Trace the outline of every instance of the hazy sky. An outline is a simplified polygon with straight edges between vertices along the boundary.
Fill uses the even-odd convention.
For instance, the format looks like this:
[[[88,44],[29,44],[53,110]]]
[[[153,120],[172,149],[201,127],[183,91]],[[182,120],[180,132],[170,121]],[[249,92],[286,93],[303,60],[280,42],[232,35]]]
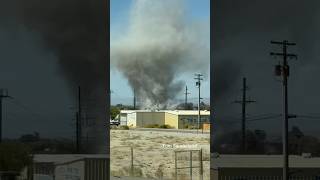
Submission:
[[[0,60],[1,64],[0,69],[0,88],[8,88],[9,94],[15,99],[4,99],[3,107],[4,111],[3,128],[4,137],[16,137],[22,134],[31,133],[38,131],[41,136],[50,136],[69,137],[73,136],[72,128],[74,127],[72,120],[73,112],[70,108],[75,105],[68,87],[67,82],[64,78],[58,65],[56,56],[48,50],[44,48],[41,39],[34,33],[27,31],[22,27],[17,31],[10,31],[9,26],[0,26]]]
[[[105,11],[99,1],[77,0],[36,1],[12,0],[1,3],[0,10],[0,88],[7,88],[13,99],[5,99],[4,106],[3,133],[4,137],[16,137],[28,133],[39,132],[41,137],[75,137],[75,112],[77,92],[77,88],[80,84],[83,89],[97,90],[97,87],[107,86],[106,73],[107,59],[105,58],[106,50],[106,34],[104,21],[106,20],[101,11]],[[86,113],[91,111],[96,108],[100,114],[106,115],[104,98],[107,90],[103,89],[100,93],[87,93],[83,96],[92,102],[90,108],[86,107]],[[100,109],[101,104],[103,104],[103,110]],[[92,98],[99,95],[99,98]]]
[[[274,65],[277,65],[283,59],[270,56],[270,52],[282,52],[280,46],[270,44],[270,40],[279,41],[286,40],[297,43],[297,47],[288,47],[288,52],[298,54],[298,60],[289,60],[290,67],[289,86],[289,113],[298,115],[297,119],[290,119],[290,126],[296,125],[306,132],[315,132],[319,135],[318,131],[320,123],[319,112],[320,100],[319,96],[320,86],[316,79],[320,76],[319,50],[320,46],[319,35],[320,26],[319,23],[320,17],[319,8],[320,2],[313,0],[308,1],[290,0],[276,1],[278,0],[261,1],[257,2],[253,0],[238,1],[228,0],[216,0],[213,5],[214,21],[213,27],[214,41],[213,53],[214,71],[214,79],[216,90],[212,92],[215,99],[214,109],[216,109],[216,114],[235,117],[234,120],[240,122],[241,116],[241,105],[231,103],[235,100],[241,98],[242,78],[247,76],[247,82],[250,89],[247,94],[258,102],[248,105],[247,111],[249,117],[255,116],[263,114],[280,114],[282,111],[282,85],[279,77],[274,76]],[[269,132],[279,131],[282,126],[282,118],[274,118],[248,123],[248,128],[259,128],[267,130]],[[314,116],[319,118],[308,118],[304,116]],[[240,128],[240,123],[238,123],[236,128]],[[231,123],[226,126],[231,129]]]
[[[133,2],[132,0],[111,0],[111,22],[110,26],[111,36],[112,41],[113,41],[122,35],[125,31],[128,26],[128,22],[130,10]],[[113,92],[111,96],[111,100],[113,104],[118,103],[132,103],[132,93],[131,89],[128,85],[127,81],[122,75],[122,74],[113,67],[111,70],[111,88]],[[209,23],[210,13],[210,0],[203,0],[199,1],[193,0],[185,0],[187,11],[187,15],[189,19],[195,19],[201,21],[205,21]],[[184,74],[178,78],[185,81],[191,94],[189,96],[191,101],[196,100],[197,95],[197,89],[195,85],[194,74]],[[210,86],[208,77],[206,77],[202,85],[202,91],[203,97],[208,98],[210,97]],[[184,99],[184,92],[181,92],[178,99]],[[208,73],[209,71],[209,58],[208,60]]]

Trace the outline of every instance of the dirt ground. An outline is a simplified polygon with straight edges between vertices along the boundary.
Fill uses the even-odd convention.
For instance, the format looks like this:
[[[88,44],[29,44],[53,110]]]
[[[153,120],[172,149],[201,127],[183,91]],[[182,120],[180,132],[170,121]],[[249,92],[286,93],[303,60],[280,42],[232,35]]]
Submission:
[[[133,152],[134,176],[159,179],[174,179],[175,175],[175,151],[182,150],[197,150],[202,149],[203,169],[204,173],[203,178],[205,180],[209,180],[209,174],[210,134],[198,134],[187,132],[161,131],[145,130],[141,131],[137,130],[111,130],[111,175],[121,177],[126,176],[130,176],[130,172],[132,172],[131,165],[131,147],[133,147]],[[192,154],[192,166],[194,167],[191,172],[194,180],[199,179],[200,175],[199,170],[200,165],[199,160],[199,151],[194,151]],[[177,157],[178,167],[186,167],[190,166],[190,151],[177,153]],[[185,168],[187,169],[178,170],[178,179],[185,180],[190,179],[190,168]]]

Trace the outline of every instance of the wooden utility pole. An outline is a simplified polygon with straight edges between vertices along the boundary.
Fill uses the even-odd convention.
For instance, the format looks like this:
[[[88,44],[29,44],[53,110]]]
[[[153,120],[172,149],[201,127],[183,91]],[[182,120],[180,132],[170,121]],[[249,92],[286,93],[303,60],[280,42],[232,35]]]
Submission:
[[[81,149],[82,137],[82,110],[81,93],[81,88],[79,85],[78,90],[78,112],[76,114],[76,135],[77,153],[80,153]]]
[[[184,95],[185,93],[185,110],[189,109],[187,108],[188,106],[188,96],[190,93],[189,94],[188,89],[186,85],[185,91]]]
[[[242,153],[246,153],[247,148],[246,141],[247,143],[246,136],[246,108],[247,104],[257,102],[252,100],[247,100],[247,96],[246,91],[247,93],[248,88],[246,84],[246,78],[243,78],[242,98],[242,100],[240,101],[235,101],[235,103],[238,103],[242,104],[242,125],[241,129],[242,135],[242,144],[241,142]]]
[[[134,87],[133,89],[133,97],[134,95],[133,100],[133,109],[136,110],[136,91]]]
[[[201,80],[203,80],[202,76],[204,75],[197,73],[199,74],[195,74],[196,77],[193,79],[197,80],[196,82],[196,86],[197,86],[199,91],[198,92],[198,122],[197,132],[198,134],[198,130],[200,129],[200,119],[201,121],[200,112],[200,100],[202,99],[200,94],[201,90],[200,92],[201,82]]]
[[[283,81],[283,180],[288,180],[289,178],[289,163],[288,142],[288,121],[289,117],[288,112],[288,85],[289,67],[287,59],[290,58],[297,58],[297,54],[288,54],[287,51],[287,47],[290,46],[294,46],[297,44],[295,43],[289,43],[289,42],[285,40],[281,42],[273,41],[271,41],[271,44],[281,45],[282,47],[282,53],[275,53],[271,52],[270,55],[283,57],[283,61],[281,66],[280,64],[276,66],[275,72],[277,76],[282,76]]]
[[[3,99],[6,98],[13,98],[8,95],[8,90],[6,89],[0,89],[0,144],[2,141],[3,130],[2,132],[3,128],[2,129],[3,118],[3,111],[2,113]]]

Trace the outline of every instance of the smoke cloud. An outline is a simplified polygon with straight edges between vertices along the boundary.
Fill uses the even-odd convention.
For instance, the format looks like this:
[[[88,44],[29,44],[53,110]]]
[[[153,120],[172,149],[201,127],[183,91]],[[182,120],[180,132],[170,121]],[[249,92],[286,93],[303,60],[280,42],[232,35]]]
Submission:
[[[12,0],[4,3],[0,9],[4,18],[0,19],[2,24],[6,23],[9,24],[12,31],[19,30],[22,26],[25,30],[33,33],[35,39],[41,39],[44,49],[55,56],[61,68],[60,68],[70,86],[70,90],[75,97],[77,97],[77,87],[81,86],[82,90],[83,104],[85,107],[85,116],[90,118],[85,119],[91,123],[85,123],[86,130],[93,145],[89,151],[94,152],[104,152],[106,148],[107,138],[107,132],[105,128],[106,112],[106,107],[107,101],[106,97],[107,89],[107,60],[106,51],[107,29],[106,6],[103,1],[75,0],[58,0],[52,1],[30,0]]]
[[[181,74],[186,72],[193,73],[197,72],[206,73],[209,62],[209,23],[197,22],[187,18],[183,0],[138,0],[133,3],[130,16],[128,31],[119,38],[111,42],[111,59],[113,64],[127,79],[129,84],[136,95],[143,108],[155,108],[162,109],[169,108],[177,94],[183,89],[185,82],[176,80]]]
[[[235,100],[241,100],[242,78],[246,77],[249,88],[247,94],[252,99],[258,102],[251,104],[247,107],[248,118],[253,115],[262,114],[280,114],[282,110],[282,95],[280,78],[274,76],[274,65],[278,64],[281,58],[275,59],[268,54],[272,51],[275,52],[281,52],[281,47],[269,44],[271,40],[281,41],[286,40],[297,43],[297,47],[289,47],[288,52],[298,54],[298,61],[290,60],[289,95],[289,112],[295,114],[307,114],[318,112],[319,100],[316,92],[320,89],[319,85],[307,80],[319,76],[319,60],[320,55],[318,50],[320,46],[319,42],[319,27],[320,13],[319,9],[320,1],[312,0],[303,2],[296,0],[284,0],[280,2],[275,0],[263,1],[246,0],[244,1],[218,0],[213,3],[213,32],[214,36],[213,57],[213,91],[211,95],[214,97],[215,123],[220,125],[215,132],[220,131],[224,132],[227,129],[231,129],[226,116],[231,116],[236,117],[235,121],[241,122],[241,105],[231,103]],[[274,119],[267,120],[248,123],[248,128],[261,128],[265,129],[270,133],[279,132],[280,128],[269,128],[272,127],[281,127],[281,121]],[[311,130],[312,126],[302,119],[298,119],[290,121],[291,124]],[[242,123],[238,123],[237,130]]]

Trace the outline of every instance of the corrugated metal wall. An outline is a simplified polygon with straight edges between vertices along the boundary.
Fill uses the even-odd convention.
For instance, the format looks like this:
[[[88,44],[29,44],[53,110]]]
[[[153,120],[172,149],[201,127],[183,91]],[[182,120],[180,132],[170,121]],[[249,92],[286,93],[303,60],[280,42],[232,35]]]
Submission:
[[[43,162],[45,163],[34,163],[33,168],[33,174],[51,175],[55,174],[54,173],[54,169],[55,169],[54,163],[47,163]]]
[[[95,158],[93,159],[85,159],[85,180],[107,180],[109,175],[109,167],[108,160],[106,159],[99,159]]]

